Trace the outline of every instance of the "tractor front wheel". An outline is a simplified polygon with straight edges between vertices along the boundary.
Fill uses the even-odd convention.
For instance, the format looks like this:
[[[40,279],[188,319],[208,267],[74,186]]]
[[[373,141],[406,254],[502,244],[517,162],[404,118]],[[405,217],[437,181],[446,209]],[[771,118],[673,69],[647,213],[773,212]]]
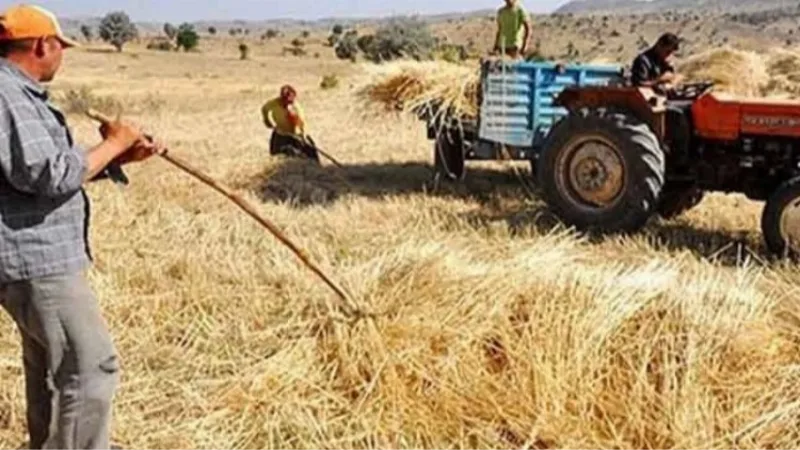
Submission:
[[[767,201],[762,216],[762,230],[767,246],[771,252],[786,257],[800,257],[800,177],[788,181],[779,187]]]
[[[567,116],[555,126],[548,137],[537,165],[539,182],[546,202],[564,222],[583,231],[618,233],[637,232],[657,211],[660,195],[665,182],[665,157],[659,141],[648,125],[632,116],[617,112],[583,109]]]

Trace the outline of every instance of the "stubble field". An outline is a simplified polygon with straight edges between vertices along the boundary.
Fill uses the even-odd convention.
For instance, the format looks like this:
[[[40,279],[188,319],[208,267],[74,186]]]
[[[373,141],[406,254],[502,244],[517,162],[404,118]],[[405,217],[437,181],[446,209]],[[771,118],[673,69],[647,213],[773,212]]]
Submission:
[[[112,98],[126,106],[126,116],[166,142],[175,154],[193,162],[252,201],[348,291],[368,317],[352,321],[338,310],[336,298],[285,247],[223,197],[157,158],[127,169],[133,184],[124,191],[104,182],[90,186],[93,209],[91,236],[96,262],[89,275],[123,360],[122,383],[116,397],[113,441],[125,448],[789,448],[800,446],[800,313],[797,266],[768,260],[761,245],[759,218],[762,205],[737,196],[713,195],[679,220],[654,222],[640,236],[591,241],[561,228],[504,164],[472,165],[466,184],[427,193],[432,153],[421,122],[376,116],[363,120],[350,89],[360,78],[360,66],[331,60],[254,54],[252,61],[237,61],[234,44],[201,54],[159,53],[132,48],[121,54],[82,50],[71,52],[53,89],[56,96],[86,86],[99,98]],[[346,166],[344,170],[268,156],[268,131],[262,127],[259,109],[287,81],[298,87],[316,141]],[[24,394],[18,335],[4,315],[0,320],[0,448],[18,448],[25,440]],[[69,117],[78,141],[90,145],[98,138],[95,124],[74,113]],[[339,74],[341,86],[327,91],[318,87],[323,74]]]

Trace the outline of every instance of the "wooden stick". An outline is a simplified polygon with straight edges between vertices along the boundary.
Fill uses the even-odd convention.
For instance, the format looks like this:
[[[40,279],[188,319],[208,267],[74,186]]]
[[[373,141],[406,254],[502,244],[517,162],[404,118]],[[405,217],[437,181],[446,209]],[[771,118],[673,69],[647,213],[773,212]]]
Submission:
[[[160,156],[175,166],[196,178],[221,193],[236,204],[249,215],[257,221],[295,254],[301,261],[330,287],[343,302],[346,314],[357,315],[359,310],[342,288],[338,287],[321,269],[314,264],[303,250],[298,247],[270,221],[256,211],[254,207],[236,193],[180,158],[171,155],[165,150]],[[110,118],[94,110],[90,109],[85,112],[90,118],[104,124],[111,122]]]
[[[311,145],[323,156],[340,169],[344,169],[344,166],[337,161],[337,160],[327,153],[318,147],[315,142],[303,142],[308,145]],[[274,132],[284,136],[295,137],[276,130]]]

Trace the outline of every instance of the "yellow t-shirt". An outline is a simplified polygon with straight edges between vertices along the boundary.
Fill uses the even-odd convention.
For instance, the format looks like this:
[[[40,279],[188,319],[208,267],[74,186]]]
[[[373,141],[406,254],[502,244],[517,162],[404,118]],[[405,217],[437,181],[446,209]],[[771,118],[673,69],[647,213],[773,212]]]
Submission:
[[[523,25],[527,19],[527,12],[520,2],[511,7],[504,6],[499,9],[497,14],[497,18],[499,30],[500,40],[497,44],[508,49],[512,48],[521,49],[523,42],[521,32]]]
[[[285,134],[301,136],[305,134],[305,118],[304,113],[299,103],[295,101],[290,107],[294,109],[299,119],[297,126],[293,126],[289,118],[289,113],[280,102],[280,98],[276,98],[267,102],[262,108],[262,114],[265,125],[269,128],[274,128],[279,132]]]

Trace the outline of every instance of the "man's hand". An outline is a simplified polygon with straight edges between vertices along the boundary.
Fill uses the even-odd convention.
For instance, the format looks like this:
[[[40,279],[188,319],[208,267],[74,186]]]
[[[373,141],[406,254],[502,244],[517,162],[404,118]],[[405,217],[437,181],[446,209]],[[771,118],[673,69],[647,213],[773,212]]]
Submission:
[[[122,165],[143,161],[157,154],[164,154],[166,150],[165,146],[161,142],[148,139],[144,139],[138,141],[127,151],[117,158],[114,161]]]
[[[100,133],[104,140],[112,142],[124,152],[134,146],[139,141],[145,139],[141,131],[129,124],[119,121],[115,121],[113,122],[102,124],[99,129]]]

